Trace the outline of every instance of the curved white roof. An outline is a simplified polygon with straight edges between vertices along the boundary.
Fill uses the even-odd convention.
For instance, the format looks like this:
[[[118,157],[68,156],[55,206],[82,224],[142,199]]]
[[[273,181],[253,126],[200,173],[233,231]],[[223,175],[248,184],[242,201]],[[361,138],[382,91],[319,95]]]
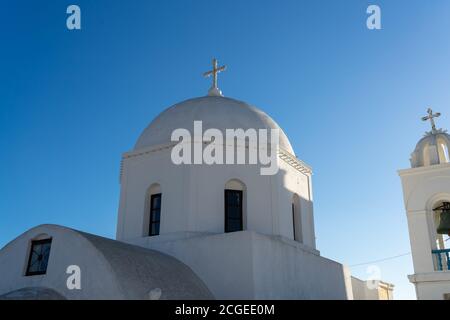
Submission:
[[[414,151],[411,155],[411,164],[413,168],[418,167],[430,165],[440,164],[449,162],[449,154],[448,154],[450,146],[450,135],[443,130],[437,130],[434,132],[427,132],[425,136],[418,142]]]
[[[273,119],[261,110],[244,102],[233,99],[220,96],[205,96],[184,101],[168,108],[155,118],[143,132],[135,145],[134,150],[158,145],[171,143],[171,135],[174,130],[181,128],[189,130],[192,134],[194,121],[202,121],[203,131],[212,128],[219,129],[225,135],[225,129],[280,129],[280,136],[279,147],[295,156],[295,154],[287,137],[283,131]]]
[[[65,300],[67,299],[55,290],[50,288],[40,287],[27,287],[16,290],[0,295],[0,300]]]
[[[201,279],[187,265],[173,257],[155,250],[148,249],[60,226],[47,224],[35,227],[27,231],[9,243],[0,250],[0,270],[4,276],[0,278],[0,299],[87,299],[156,299],[169,300],[214,299],[214,297]],[[51,250],[46,275],[37,282],[35,277],[23,277],[23,261],[27,258],[30,241],[42,236],[52,238]],[[69,265],[80,266],[82,290],[69,290],[66,285],[66,270]]]

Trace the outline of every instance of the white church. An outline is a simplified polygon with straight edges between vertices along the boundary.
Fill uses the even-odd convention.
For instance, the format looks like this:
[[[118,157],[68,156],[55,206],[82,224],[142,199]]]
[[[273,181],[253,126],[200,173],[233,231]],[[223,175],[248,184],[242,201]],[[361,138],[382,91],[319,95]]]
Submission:
[[[123,154],[120,173],[120,193],[116,240],[109,239],[56,225],[42,224],[27,231],[0,249],[0,299],[343,299],[392,299],[393,285],[379,281],[375,287],[351,276],[349,269],[340,263],[323,257],[316,247],[313,205],[312,168],[297,158],[288,138],[274,120],[261,110],[241,101],[223,96],[217,85],[217,73],[226,69],[213,60],[213,70],[205,74],[213,76],[213,84],[206,96],[190,99],[169,107],[153,120],[138,139],[133,149]],[[408,212],[416,273],[410,279],[416,284],[419,297],[441,298],[443,293],[449,292],[448,253],[435,262],[441,240],[429,225],[436,222],[436,208],[444,212],[450,200],[450,165],[441,163],[441,155],[423,158],[425,148],[432,155],[433,141],[449,143],[449,137],[440,131],[418,145],[417,156],[413,158],[413,168],[401,172]],[[194,121],[202,121],[203,130],[216,129],[225,133],[225,129],[278,129],[279,135],[275,159],[279,171],[272,175],[260,175],[261,164],[174,164],[170,155],[176,143],[172,138],[173,131],[181,128],[192,131]],[[249,153],[252,145],[249,138],[245,143],[236,143],[237,152]]]

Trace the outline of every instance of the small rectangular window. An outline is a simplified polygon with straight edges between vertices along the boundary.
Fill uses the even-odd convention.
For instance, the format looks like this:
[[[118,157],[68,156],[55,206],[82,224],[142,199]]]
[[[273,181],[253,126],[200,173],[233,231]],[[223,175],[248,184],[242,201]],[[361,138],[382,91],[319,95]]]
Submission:
[[[42,240],[38,240],[32,241],[31,246],[27,267],[26,276],[39,275],[46,274],[50,252],[52,239],[46,239]]]
[[[243,192],[239,190],[225,190],[225,232],[229,232],[242,231],[243,229],[243,213],[242,215],[243,207]]]
[[[150,206],[150,219],[149,232],[149,236],[153,236],[161,234],[160,233],[160,224],[161,202],[161,193],[157,194],[155,194],[151,195]]]
[[[297,241],[298,241],[298,239],[296,229],[296,222],[295,207],[294,203],[291,204],[292,210],[292,218],[293,228],[293,232],[294,240]]]

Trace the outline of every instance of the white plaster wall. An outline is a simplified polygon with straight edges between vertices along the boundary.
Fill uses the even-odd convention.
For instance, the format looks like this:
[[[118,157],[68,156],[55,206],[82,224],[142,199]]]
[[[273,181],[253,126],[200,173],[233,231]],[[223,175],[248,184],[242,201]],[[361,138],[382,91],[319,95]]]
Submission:
[[[269,236],[250,231],[243,231],[223,234],[189,234],[187,239],[182,237],[162,240],[157,237],[137,238],[130,241],[134,244],[158,250],[173,256],[188,265],[204,282],[217,299],[351,299],[351,286],[348,273],[342,265],[338,263],[319,256],[318,252],[299,243],[283,237]]]
[[[450,193],[450,164],[441,164],[432,166],[409,169],[399,171],[399,174],[402,180],[402,184],[404,196],[404,202],[406,209],[412,211],[425,210],[429,199],[437,194],[444,193]]]
[[[425,273],[417,274],[409,276],[410,281],[415,284],[416,289],[417,299],[422,300],[444,300],[444,294],[450,294],[450,271],[440,271],[442,272]]]
[[[416,289],[417,297],[420,300],[443,300],[444,294],[450,294],[450,281],[445,281],[447,282],[431,283],[426,282],[422,283],[417,283]]]
[[[354,277],[351,277],[351,281],[353,290],[353,296],[354,300],[380,300],[379,290],[377,286],[377,288],[372,288],[368,286],[368,282],[359,279]]]
[[[248,233],[244,232],[199,236],[177,241],[150,244],[149,248],[155,249],[173,256],[188,265],[203,281],[212,293],[218,299],[250,299],[254,296],[252,268],[252,261],[251,256],[252,244]]]
[[[220,233],[224,232],[224,191],[226,182],[232,179],[241,180],[245,185],[246,189],[244,197],[245,207],[244,212],[245,229],[271,235],[281,235],[293,239],[291,202],[294,193],[298,194],[301,200],[301,208],[303,243],[315,249],[315,240],[311,190],[310,183],[311,177],[301,173],[279,159],[280,171],[275,176],[261,176],[259,165],[174,165],[170,159],[171,148],[162,148],[156,151],[147,153],[143,150],[139,151],[141,155],[129,157],[125,156],[121,182],[121,194],[118,219],[117,240],[125,240],[145,236],[145,217],[148,213],[145,203],[147,189],[154,183],[159,183],[162,191],[161,224],[160,235],[181,232],[207,232]]]
[[[444,293],[445,294],[450,294],[450,281],[446,281],[448,282],[440,283],[417,283],[416,285],[416,289],[417,299],[420,300],[443,300]]]
[[[348,292],[351,288],[346,288],[346,281],[345,277],[344,266],[334,261],[322,257],[313,252],[305,250],[295,242],[287,239],[275,239],[255,233],[252,234],[253,246],[253,268],[255,288],[255,294],[254,298],[259,299],[350,299]]]
[[[433,246],[428,226],[428,215],[426,211],[418,211],[416,212],[408,212],[408,225],[410,232],[410,240],[414,269],[415,273],[430,272],[434,271],[435,269],[432,252]]]
[[[352,290],[353,294],[353,299],[356,300],[367,300],[366,291],[367,285],[366,287],[366,282],[361,280],[354,277],[351,277]]]
[[[300,197],[300,212],[302,231],[302,243],[312,248],[316,248],[315,230],[313,208],[313,199],[311,182],[312,178],[310,174],[301,173],[288,164],[281,160],[279,163],[280,168],[279,175],[279,183],[282,187],[280,190],[280,222],[281,235],[289,238],[294,239],[292,223],[292,210],[291,206],[293,195],[296,194]]]
[[[117,229],[117,239],[119,240],[130,237],[143,236],[148,227],[144,225],[146,210],[146,194],[149,187],[154,183],[160,184],[162,195],[161,220],[160,232],[163,233],[187,230],[189,215],[189,194],[184,190],[191,190],[190,186],[186,184],[190,180],[185,176],[190,173],[182,167],[173,165],[170,160],[170,153],[167,149],[150,154],[123,160],[123,169],[121,185],[121,191]]]

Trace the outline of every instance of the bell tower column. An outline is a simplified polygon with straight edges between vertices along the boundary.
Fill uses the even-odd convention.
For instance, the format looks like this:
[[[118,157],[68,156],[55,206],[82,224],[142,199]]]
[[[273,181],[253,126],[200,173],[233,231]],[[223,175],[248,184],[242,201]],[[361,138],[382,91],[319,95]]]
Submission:
[[[429,226],[428,215],[426,210],[412,210],[407,208],[406,210],[410,240],[413,263],[415,273],[434,272],[434,263],[432,254],[432,250],[436,249],[433,245],[432,235]]]

